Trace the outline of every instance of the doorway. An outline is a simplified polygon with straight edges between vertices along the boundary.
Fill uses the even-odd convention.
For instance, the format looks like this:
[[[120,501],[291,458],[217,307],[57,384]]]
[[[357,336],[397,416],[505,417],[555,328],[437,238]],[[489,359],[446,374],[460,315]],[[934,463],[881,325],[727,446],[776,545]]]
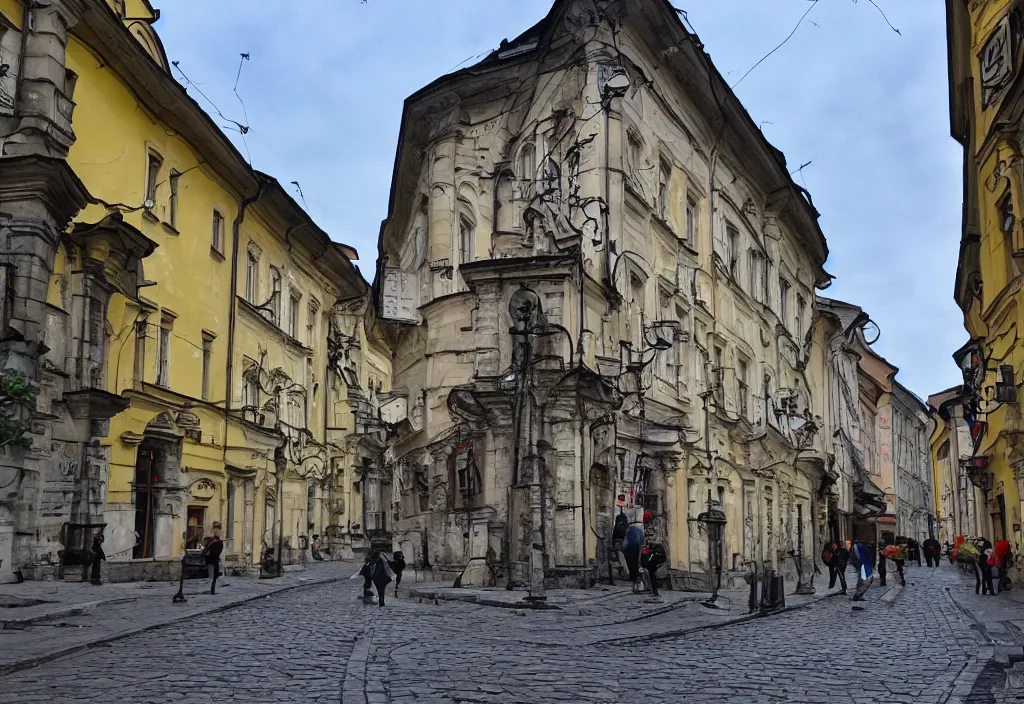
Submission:
[[[205,519],[205,507],[191,506],[187,510],[187,521],[186,544],[186,549],[196,549],[204,547],[203,543]]]
[[[993,534],[993,543],[1002,540],[1006,540],[1005,509],[1005,494],[998,494],[996,498],[997,507],[996,511],[991,514]]]
[[[136,543],[133,549],[133,559],[149,558],[154,556],[154,507],[154,483],[159,481],[156,471],[159,449],[143,444],[138,447],[134,482],[135,504],[135,523]]]

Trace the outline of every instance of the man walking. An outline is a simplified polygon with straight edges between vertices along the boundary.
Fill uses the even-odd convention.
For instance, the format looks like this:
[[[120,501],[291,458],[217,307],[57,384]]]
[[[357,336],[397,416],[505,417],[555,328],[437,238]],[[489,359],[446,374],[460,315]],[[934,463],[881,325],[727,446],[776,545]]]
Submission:
[[[848,539],[847,543],[850,561],[854,566],[858,575],[858,580],[852,601],[857,602],[864,601],[864,595],[870,586],[872,578],[872,560],[871,551],[865,543],[859,540],[852,543]]]
[[[938,541],[931,535],[923,544],[925,554],[925,558],[929,567],[938,567],[941,554],[941,547]]]
[[[211,578],[210,594],[215,596],[217,579],[220,575],[220,561],[223,550],[223,543],[215,532],[210,542],[204,550],[204,555],[208,573]]]
[[[834,589],[838,578],[841,587],[840,594],[844,595],[847,594],[847,585],[845,577],[845,572],[849,558],[849,551],[844,547],[833,540],[823,551],[822,556],[822,560],[829,570],[829,589]]]

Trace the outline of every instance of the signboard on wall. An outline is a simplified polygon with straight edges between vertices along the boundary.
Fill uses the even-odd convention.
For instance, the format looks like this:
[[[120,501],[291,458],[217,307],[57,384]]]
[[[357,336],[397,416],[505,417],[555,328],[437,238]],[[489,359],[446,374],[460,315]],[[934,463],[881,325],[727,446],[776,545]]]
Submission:
[[[385,268],[383,274],[382,305],[381,318],[401,322],[419,323],[418,302],[419,287],[418,274],[394,268]]]

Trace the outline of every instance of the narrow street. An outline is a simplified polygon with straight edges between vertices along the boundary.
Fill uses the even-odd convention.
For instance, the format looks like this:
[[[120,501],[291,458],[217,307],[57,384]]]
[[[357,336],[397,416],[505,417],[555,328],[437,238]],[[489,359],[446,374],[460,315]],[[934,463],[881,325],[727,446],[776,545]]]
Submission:
[[[836,595],[786,613],[672,637],[636,638],[668,633],[691,624],[696,604],[625,624],[612,608],[596,616],[576,610],[527,611],[442,601],[392,600],[382,609],[358,600],[358,579],[300,589],[125,638],[0,678],[10,702],[358,702],[621,702],[1011,702],[1001,667],[973,619],[954,603],[949,592],[973,598],[973,592],[951,566],[935,571],[917,567],[909,571],[907,589],[894,592],[873,587],[864,611],[853,611],[848,601]],[[607,596],[626,609],[639,598],[623,594]]]

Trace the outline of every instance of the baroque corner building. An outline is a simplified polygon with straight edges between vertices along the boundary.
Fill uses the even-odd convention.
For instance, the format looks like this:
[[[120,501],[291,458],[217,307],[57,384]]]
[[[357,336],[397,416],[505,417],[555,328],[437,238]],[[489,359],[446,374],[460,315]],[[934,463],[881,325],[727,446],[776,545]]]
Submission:
[[[1024,312],[1021,284],[1024,279],[1024,235],[1019,214],[1024,197],[1024,29],[1024,4],[1018,0],[947,0],[947,22],[951,134],[964,146],[963,223],[954,293],[971,340],[953,355],[963,374],[963,382],[938,409],[948,419],[949,437],[936,436],[935,456],[959,465],[947,473],[959,480],[957,492],[943,490],[947,508],[941,518],[969,535],[974,531],[993,541],[1007,539],[1015,555],[1024,551],[1022,516],[1024,509],[1024,438],[1019,401],[1024,349],[1018,334]],[[969,438],[956,435],[961,425],[967,428]]]
[[[217,531],[224,539],[228,569],[251,569],[273,548],[280,562],[303,561],[314,534],[338,553],[360,548],[367,537],[358,477],[366,461],[381,466],[381,428],[375,406],[391,386],[387,335],[368,308],[369,287],[354,265],[358,253],[330,239],[271,176],[255,171],[171,73],[154,25],[160,16],[147,0],[0,0],[0,174],[2,331],[0,346],[8,431],[0,467],[0,579],[75,577],[94,533],[105,532],[109,580],[176,576],[184,549]]]
[[[0,87],[0,280],[2,307],[0,324],[0,365],[6,409],[0,475],[0,583],[22,578],[21,566],[36,563],[38,555],[87,549],[87,538],[80,528],[101,520],[109,458],[100,441],[108,432],[110,418],[127,407],[127,402],[105,389],[106,312],[112,297],[136,298],[144,259],[153,252],[156,244],[114,214],[94,222],[69,224],[94,197],[66,160],[76,138],[72,125],[76,74],[65,65],[70,28],[79,25],[89,8],[86,2],[51,0],[26,4],[6,1],[0,8],[0,49],[4,56]],[[57,270],[66,269],[55,287]]]
[[[389,432],[384,475],[391,479],[393,543],[418,563],[463,576],[463,583],[585,584],[609,573],[613,525],[620,512],[666,547],[672,578],[682,585],[706,585],[711,573],[737,579],[753,570],[775,570],[807,585],[827,522],[827,494],[835,480],[831,450],[823,439],[829,367],[817,338],[815,289],[828,286],[826,245],[809,194],[790,180],[783,155],[766,142],[693,35],[666,1],[644,0],[630,3],[559,0],[538,24],[471,67],[440,78],[405,101],[389,211],[381,232],[375,300],[381,318],[395,323],[394,389],[380,410]]]

